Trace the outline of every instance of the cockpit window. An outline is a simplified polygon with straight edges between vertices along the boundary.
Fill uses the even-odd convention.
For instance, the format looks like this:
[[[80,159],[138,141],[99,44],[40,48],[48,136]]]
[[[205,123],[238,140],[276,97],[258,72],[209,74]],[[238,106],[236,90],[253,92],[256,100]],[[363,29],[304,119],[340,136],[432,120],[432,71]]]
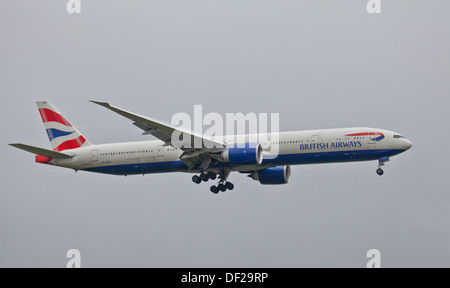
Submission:
[[[406,138],[404,136],[400,135],[394,135],[393,137],[397,139],[402,138]]]

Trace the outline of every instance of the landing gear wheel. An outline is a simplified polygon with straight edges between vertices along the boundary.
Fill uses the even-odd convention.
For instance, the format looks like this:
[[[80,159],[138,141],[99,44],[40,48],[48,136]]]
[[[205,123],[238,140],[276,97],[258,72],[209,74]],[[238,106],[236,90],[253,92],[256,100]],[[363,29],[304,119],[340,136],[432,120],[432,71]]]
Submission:
[[[219,193],[219,188],[216,186],[211,186],[210,189],[211,192],[215,194]]]
[[[220,184],[216,187],[222,192],[225,192],[227,189],[224,184]]]
[[[209,172],[206,174],[209,179],[214,180],[217,178],[217,175],[214,173],[210,171],[211,172]]]
[[[229,190],[233,190],[234,188],[234,184],[230,182],[227,182],[225,185],[226,189]]]
[[[192,181],[197,184],[200,184],[201,180],[199,176],[195,175],[192,177]]]
[[[206,174],[202,173],[200,176],[200,179],[205,182],[206,182],[210,179],[209,178]]]
[[[376,171],[377,174],[381,176],[382,175],[384,174],[384,171],[380,168],[379,167]]]

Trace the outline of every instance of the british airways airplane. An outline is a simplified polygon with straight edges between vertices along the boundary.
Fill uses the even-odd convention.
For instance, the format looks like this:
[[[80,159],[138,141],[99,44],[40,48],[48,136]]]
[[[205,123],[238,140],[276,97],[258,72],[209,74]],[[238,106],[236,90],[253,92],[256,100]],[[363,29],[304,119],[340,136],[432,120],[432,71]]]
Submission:
[[[156,173],[179,172],[195,173],[191,180],[196,184],[218,179],[217,183],[209,188],[214,194],[234,189],[234,185],[226,180],[231,172],[236,171],[243,173],[265,185],[287,184],[291,174],[290,165],[294,165],[362,161],[378,160],[377,175],[383,175],[382,166],[393,156],[408,150],[413,144],[399,133],[386,130],[373,128],[352,128],[283,132],[278,133],[277,138],[264,137],[264,139],[279,139],[275,141],[267,140],[263,143],[242,143],[245,145],[237,146],[237,135],[224,136],[224,143],[194,133],[186,134],[194,140],[201,140],[201,148],[175,148],[173,136],[178,128],[123,110],[104,102],[91,101],[123,116],[130,120],[146,134],[150,134],[160,140],[150,141],[93,145],[47,101],[36,102],[53,150],[49,150],[23,144],[9,144],[12,146],[35,154],[37,163],[53,165],[83,171],[117,175],[142,175]],[[269,148],[275,144],[278,148],[276,154]],[[211,147],[208,143],[219,144]]]

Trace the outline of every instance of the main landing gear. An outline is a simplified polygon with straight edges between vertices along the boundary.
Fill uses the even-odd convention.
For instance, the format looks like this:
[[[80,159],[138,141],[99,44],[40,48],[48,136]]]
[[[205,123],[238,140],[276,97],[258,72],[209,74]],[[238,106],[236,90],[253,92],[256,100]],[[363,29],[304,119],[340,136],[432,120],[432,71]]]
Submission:
[[[228,178],[230,172],[224,170],[220,172],[219,176],[220,180],[218,184],[210,187],[210,191],[215,194],[217,194],[220,192],[224,192],[228,190],[233,190],[234,188],[234,184],[225,180]],[[206,182],[210,180],[214,180],[217,178],[217,174],[214,173],[210,171],[206,173],[204,172],[203,172],[199,175],[195,175],[192,177],[192,181],[197,184],[199,184],[202,182]]]
[[[380,176],[382,176],[384,173],[383,169],[381,167],[385,165],[384,163],[389,161],[390,160],[389,157],[384,157],[377,160],[379,161],[378,170],[377,168],[376,173]]]
[[[215,194],[218,194],[220,190],[220,192],[224,192],[227,190],[233,190],[234,188],[234,184],[230,182],[226,182],[221,180],[217,186],[215,185],[214,185],[210,187],[210,191]]]
[[[199,175],[195,175],[192,177],[192,181],[197,184],[199,184],[203,181],[204,182],[206,182],[210,180],[215,180],[217,177],[218,176],[214,173],[210,171],[211,172],[205,173],[204,172]]]

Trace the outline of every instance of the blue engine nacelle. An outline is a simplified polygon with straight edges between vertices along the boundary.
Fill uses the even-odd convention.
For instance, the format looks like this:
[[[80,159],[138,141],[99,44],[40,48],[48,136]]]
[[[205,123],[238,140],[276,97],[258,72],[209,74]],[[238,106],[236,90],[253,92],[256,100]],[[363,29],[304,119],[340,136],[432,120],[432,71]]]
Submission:
[[[263,151],[262,147],[258,144],[246,143],[244,148],[235,147],[227,148],[222,154],[222,161],[227,162],[233,165],[239,165],[237,166],[246,165],[258,165],[262,163],[263,157]]]
[[[251,177],[255,180],[259,181],[261,184],[266,185],[272,185],[287,184],[289,181],[291,173],[291,168],[287,165],[288,166],[283,166],[271,167],[263,169],[258,171],[254,171],[250,176]]]

